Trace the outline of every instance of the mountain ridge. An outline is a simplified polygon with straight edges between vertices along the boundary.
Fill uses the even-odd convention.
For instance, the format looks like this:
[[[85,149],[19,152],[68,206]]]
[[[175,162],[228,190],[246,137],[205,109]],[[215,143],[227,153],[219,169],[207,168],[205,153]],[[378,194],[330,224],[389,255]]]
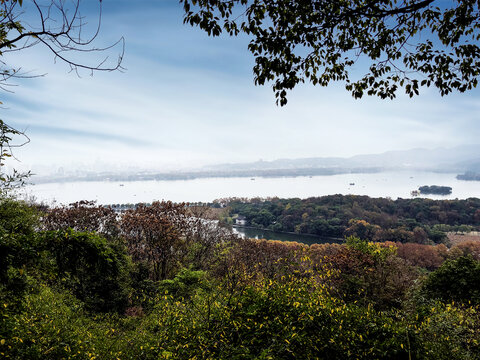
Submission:
[[[480,161],[480,144],[473,144],[471,145],[463,145],[452,148],[446,148],[442,147],[433,149],[417,148],[406,150],[394,150],[376,154],[361,154],[348,157],[318,157],[296,158],[284,158],[267,161],[261,160],[253,162],[232,163],[228,163],[206,166],[201,170],[210,171],[261,170],[298,169],[305,168],[330,168],[383,167],[387,169],[419,169],[441,171],[449,170],[454,171],[468,171],[470,164],[478,164]]]

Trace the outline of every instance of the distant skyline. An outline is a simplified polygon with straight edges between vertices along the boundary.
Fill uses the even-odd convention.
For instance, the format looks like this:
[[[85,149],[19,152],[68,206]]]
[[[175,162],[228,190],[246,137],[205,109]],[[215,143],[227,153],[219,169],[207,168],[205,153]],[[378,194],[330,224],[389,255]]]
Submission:
[[[95,73],[92,78],[87,72],[78,77],[39,46],[8,56],[7,62],[35,74],[48,73],[43,77],[18,81],[13,93],[0,93],[0,100],[4,103],[0,118],[20,129],[25,129],[32,142],[14,153],[22,162],[20,166],[30,168],[40,174],[61,167],[73,169],[111,170],[129,168],[147,168],[162,170],[189,168],[218,163],[310,157],[341,157],[415,148],[437,148],[479,143],[480,127],[480,90],[441,97],[434,89],[422,90],[421,95],[413,99],[402,96],[392,101],[368,97],[355,101],[340,83],[325,88],[302,85],[291,91],[287,107],[277,108],[271,86],[256,87],[253,82],[252,67],[255,61],[247,49],[248,38],[210,38],[201,31],[182,24],[182,7],[175,1],[137,1],[134,6],[125,0],[104,0],[102,29],[98,40],[107,45],[122,36],[126,38],[125,72]],[[94,19],[97,11],[92,7],[85,10],[85,16]]]

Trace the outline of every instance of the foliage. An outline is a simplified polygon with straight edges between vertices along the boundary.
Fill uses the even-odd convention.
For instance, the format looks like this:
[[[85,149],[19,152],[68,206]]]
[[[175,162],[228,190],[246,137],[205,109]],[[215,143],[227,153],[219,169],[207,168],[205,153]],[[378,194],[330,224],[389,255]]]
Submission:
[[[8,233],[22,234],[27,235],[32,235],[39,226],[39,214],[36,209],[25,202],[16,200],[8,197],[0,197],[0,231],[4,231]]]
[[[464,241],[453,247],[451,248],[452,252],[458,252],[454,250],[459,250],[460,255],[469,256],[478,261],[480,261],[480,242],[478,241]],[[454,258],[454,256],[451,257]]]
[[[475,287],[480,264],[464,254],[476,254],[478,245],[457,245],[449,251],[442,245],[433,246],[397,243],[375,243],[352,237],[343,244],[320,244],[309,246],[297,243],[229,238],[209,222],[198,221],[196,212],[182,204],[158,203],[138,207],[127,213],[130,227],[123,222],[119,237],[127,236],[129,242],[156,236],[161,247],[165,230],[174,231],[176,236],[169,253],[171,265],[164,280],[152,276],[152,267],[141,254],[130,259],[122,241],[112,241],[92,232],[78,232],[72,229],[39,231],[36,213],[24,203],[9,199],[0,206],[2,213],[0,232],[0,357],[10,359],[201,359],[278,359],[314,358],[329,359],[475,359],[480,357],[480,315],[478,306],[454,303],[435,294],[445,288],[471,302],[478,301]],[[434,270],[446,258],[452,258],[422,281],[426,268]],[[214,253],[210,256],[204,250],[204,246]],[[87,215],[96,210],[82,209]],[[91,229],[97,226],[93,216],[92,220]],[[421,273],[414,265],[424,267]]]
[[[96,206],[94,201],[82,201],[73,203],[68,206],[55,207],[48,210],[42,220],[42,225],[45,230],[66,230],[69,228],[79,231],[95,232],[110,240],[117,239],[120,233],[120,229],[117,219],[117,215],[113,209],[109,207],[100,206]]]
[[[23,186],[32,173],[30,172],[21,173],[14,169],[12,173],[5,172],[5,162],[6,160],[14,157],[12,149],[23,146],[31,140],[24,133],[6,124],[0,119],[0,197],[3,198],[11,194],[15,190]],[[19,137],[23,137],[24,141],[15,143],[14,140]],[[2,38],[2,28],[0,22],[0,43]],[[0,69],[0,80],[2,75]]]
[[[366,306],[371,305],[378,309],[387,309],[400,307],[406,299],[409,291],[413,285],[415,280],[418,276],[416,270],[410,266],[404,261],[396,256],[396,247],[392,245],[386,246],[351,237],[347,239],[347,246],[343,247],[337,254],[324,258],[325,262],[329,263],[332,269],[337,271],[337,275],[332,278],[331,285],[336,291],[337,296],[347,301],[362,304]]]
[[[424,243],[447,243],[446,231],[455,231],[461,227],[470,226],[477,229],[480,225],[480,217],[478,211],[480,204],[480,199],[472,198],[464,200],[443,200],[439,201],[418,198],[414,199],[400,199],[394,200],[383,198],[371,198],[366,196],[348,195],[333,195],[304,199],[237,199],[233,198],[225,200],[231,216],[236,214],[244,216],[249,226],[258,226],[258,219],[262,218],[261,227],[276,231],[294,232],[341,238],[352,235],[379,242],[389,241],[405,243],[409,242]]]
[[[22,300],[27,290],[29,283],[27,276],[27,271],[38,259],[38,239],[35,233],[36,228],[38,225],[38,216],[37,211],[24,202],[14,200],[11,198],[0,198],[0,303],[11,305],[10,309],[21,308]]]
[[[429,275],[424,285],[424,290],[427,296],[447,302],[452,301],[467,303],[480,304],[480,262],[476,261],[470,256],[462,256],[455,260],[449,260],[443,263],[441,267]]]
[[[207,286],[205,277],[206,275],[204,271],[194,271],[190,269],[181,269],[175,277],[176,278],[161,281],[159,285],[160,287],[160,292],[170,294],[179,299],[187,300],[195,294],[197,290],[201,289],[205,289]]]
[[[399,257],[405,260],[411,265],[427,269],[428,270],[434,270],[440,266],[446,259],[448,250],[446,246],[442,244],[435,246],[411,243],[396,243],[398,257]]]
[[[103,238],[92,233],[69,231],[58,231],[42,233],[45,246],[55,261],[55,267],[56,281],[62,286],[70,290],[76,297],[84,302],[87,309],[98,311],[123,311],[128,303],[129,291],[129,261],[123,247],[108,242]]]
[[[38,293],[27,296],[26,311],[13,317],[15,331],[1,344],[0,351],[5,358],[27,358],[32,359],[53,358],[150,359],[232,358],[281,359],[309,358],[338,359],[352,358],[363,359],[448,359],[471,359],[479,357],[477,308],[459,308],[451,304],[438,304],[422,314],[406,314],[399,311],[380,312],[369,307],[361,307],[354,304],[346,305],[328,293],[325,288],[311,279],[287,278],[280,281],[270,280],[249,285],[240,292],[231,293],[219,284],[207,292],[197,293],[186,303],[171,295],[159,297],[154,311],[143,317],[122,319],[111,316],[94,317],[84,312],[78,300],[43,286]]]
[[[222,243],[237,238],[229,230],[219,226],[217,222],[203,218],[205,208],[189,208],[186,203],[176,204],[169,202],[154,202],[150,205],[139,204],[133,209],[127,210],[121,217],[120,224],[122,237],[126,239],[130,255],[137,262],[145,262],[149,269],[151,279],[155,281],[164,280],[186,264],[186,266],[193,266],[198,269],[204,269],[208,267],[211,259],[214,259]]]
[[[351,219],[348,223],[349,227],[344,231],[345,236],[353,236],[361,239],[368,240],[373,240],[376,234],[381,228],[377,225],[372,225],[364,220]]]
[[[259,240],[239,239],[228,248],[225,251],[223,255],[219,260],[215,270],[218,275],[227,279],[234,284],[244,276],[241,275],[245,272],[254,278],[278,279],[286,275],[299,273],[302,269],[299,259],[305,254],[305,247],[301,244],[292,242],[286,243],[278,241],[267,241]]]
[[[0,351],[5,358],[20,359],[67,358],[85,348],[79,341],[79,333],[89,328],[83,328],[86,324],[81,305],[67,294],[57,293],[43,286],[38,293],[30,294],[24,302],[25,311],[11,318],[12,326],[11,332],[2,344]]]
[[[122,234],[126,238],[129,251],[134,261],[144,261],[150,268],[151,276],[153,280],[161,280],[165,279],[175,264],[175,260],[181,259],[187,252],[187,240],[183,235],[188,219],[186,215],[186,208],[185,204],[174,204],[171,202],[155,202],[150,205],[140,204],[134,209],[126,211],[122,218],[121,223]]]
[[[214,215],[211,208],[204,206],[189,206],[187,210],[188,219],[183,231],[185,238],[189,240],[186,256],[184,257],[182,265],[188,267],[190,266],[198,270],[207,270],[212,267],[218,259],[219,254],[227,243],[238,241],[237,236],[232,232],[230,227],[223,226]]]
[[[479,22],[479,3],[474,0],[456,0],[447,3],[433,0],[379,1],[309,1],[261,0],[252,2],[245,0],[222,1],[218,0],[181,0],[185,11],[184,22],[199,27],[212,36],[218,36],[224,31],[231,35],[245,34],[251,38],[248,48],[255,58],[254,75],[256,84],[262,85],[273,80],[273,89],[279,105],[286,105],[286,92],[302,82],[309,81],[315,85],[327,86],[334,81],[344,81],[346,89],[356,98],[360,98],[365,94],[378,96],[382,98],[394,98],[400,86],[411,97],[419,94],[419,86],[435,86],[443,96],[455,90],[462,92],[476,87],[480,71]],[[366,69],[363,76],[353,80],[350,70],[360,65]]]

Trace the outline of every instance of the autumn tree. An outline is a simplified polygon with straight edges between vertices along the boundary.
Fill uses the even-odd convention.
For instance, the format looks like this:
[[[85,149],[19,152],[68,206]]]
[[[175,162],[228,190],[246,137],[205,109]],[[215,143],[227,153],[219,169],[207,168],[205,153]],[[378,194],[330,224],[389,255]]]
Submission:
[[[326,86],[335,81],[343,81],[346,89],[356,98],[360,98],[365,94],[378,96],[382,98],[394,98],[401,87],[410,97],[419,94],[419,87],[436,87],[442,96],[454,91],[464,92],[476,87],[480,73],[480,48],[478,43],[480,24],[480,3],[476,0],[453,0],[448,2],[437,0],[339,0],[255,0],[180,0],[184,7],[184,22],[199,27],[212,36],[218,36],[223,32],[233,36],[244,34],[251,38],[248,48],[255,58],[254,73],[255,83],[261,85],[272,82],[278,105],[286,105],[288,92],[298,84],[308,81],[315,85]]]
[[[343,232],[346,237],[352,236],[357,237],[361,239],[368,240],[372,240],[377,232],[382,229],[377,225],[372,225],[364,220],[352,219],[348,222],[349,227]]]
[[[232,232],[230,228],[225,227],[221,225],[218,219],[213,218],[212,209],[205,206],[192,206],[188,208],[188,220],[184,232],[190,243],[188,254],[188,261],[190,265],[198,269],[206,269],[216,258],[223,249],[222,245],[237,241],[238,239],[237,235]]]
[[[162,280],[166,278],[173,265],[185,255],[187,250],[187,243],[189,240],[185,235],[185,230],[188,223],[187,208],[185,203],[175,204],[171,202],[160,202],[156,201],[150,205],[140,204],[134,209],[127,210],[123,215],[121,222],[122,233],[126,240],[129,251],[134,261],[144,262],[149,266],[152,280]]]
[[[395,244],[397,251],[397,256],[405,260],[411,265],[421,267],[431,271],[437,269],[444,261],[447,255],[448,250],[446,246],[442,244],[433,246],[434,245],[428,245],[416,243],[398,243]]]
[[[415,269],[400,258],[396,256],[396,247],[378,243],[371,243],[361,239],[351,237],[346,240],[346,245],[341,247],[337,252],[325,257],[323,261],[331,266],[332,270],[337,271],[337,275],[331,279],[331,287],[337,291],[338,296],[348,301],[363,303],[365,306],[369,303],[380,309],[386,309],[400,306],[417,277]]]
[[[116,212],[110,207],[101,206],[92,201],[79,201],[66,206],[61,206],[48,209],[42,220],[42,225],[45,230],[66,230],[70,228],[77,231],[95,232],[110,240],[118,238],[120,230]]]

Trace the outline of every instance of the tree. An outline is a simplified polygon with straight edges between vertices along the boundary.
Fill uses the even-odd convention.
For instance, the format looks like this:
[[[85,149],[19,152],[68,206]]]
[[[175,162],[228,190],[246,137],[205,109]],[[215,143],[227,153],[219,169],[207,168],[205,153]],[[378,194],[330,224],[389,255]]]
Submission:
[[[109,240],[114,240],[118,238],[120,234],[120,228],[115,211],[110,207],[98,205],[93,201],[82,201],[73,203],[68,206],[62,206],[48,209],[42,219],[42,223],[43,229],[51,231],[56,230],[66,230],[70,228],[76,231],[81,231],[95,232]]]
[[[344,235],[347,237],[353,236],[363,240],[372,240],[377,232],[382,229],[377,225],[373,225],[363,220],[354,219],[350,219],[348,223],[349,227],[344,231]]]
[[[151,205],[139,204],[135,209],[127,210],[124,214],[121,220],[121,228],[124,236],[127,242],[127,246],[134,261],[146,263],[149,267],[152,280],[165,280],[175,262],[185,255],[187,251],[187,242],[189,239],[183,236],[188,223],[187,211],[186,204],[175,204],[171,202],[157,202],[152,203]]]
[[[448,260],[443,263],[441,267],[429,275],[425,282],[423,289],[428,296],[435,299],[441,299],[446,302],[451,301],[461,302],[465,303],[470,302],[474,304],[480,304],[480,263],[471,256],[462,256],[455,260]]]
[[[85,17],[81,15],[81,0],[66,1],[62,0],[30,0],[25,2],[21,0],[0,0],[0,90],[9,91],[8,87],[12,85],[8,82],[13,78],[36,77],[27,73],[22,72],[20,68],[8,64],[5,58],[6,54],[23,50],[38,45],[42,45],[52,53],[55,59],[68,64],[70,70],[77,73],[79,69],[85,69],[91,72],[98,71],[110,71],[121,69],[121,64],[124,52],[124,41],[123,37],[109,46],[97,47],[93,44],[99,34],[102,15],[102,0],[98,0],[99,8],[98,20],[92,29],[86,26],[87,22]],[[4,160],[13,156],[11,148],[25,145],[29,140],[25,133],[10,126],[0,120],[0,193],[4,196],[6,191],[24,184],[25,179],[29,177],[30,173],[20,173],[14,170],[10,175],[3,171]],[[108,55],[99,59],[95,55],[93,60],[83,56],[87,53],[98,54],[117,47],[117,45],[121,47],[120,53],[117,59],[111,62]],[[22,137],[26,140],[16,144],[11,141],[13,136]],[[90,31],[92,30],[90,35],[84,35]]]
[[[74,295],[85,303],[87,309],[97,311],[114,311],[123,312],[128,302],[130,291],[130,281],[129,276],[130,262],[124,247],[108,241],[101,236],[88,232],[79,232],[69,229],[39,233],[39,244],[35,250],[47,257],[47,261],[53,268],[51,280],[55,281],[61,286],[71,290]]]
[[[98,19],[93,28],[87,27],[87,21],[81,14],[81,0],[66,1],[60,0],[30,0],[26,2],[19,0],[0,0],[0,88],[6,90],[8,80],[17,77],[30,77],[30,75],[21,73],[20,69],[6,63],[4,56],[9,53],[23,50],[38,45],[43,45],[54,55],[55,59],[68,64],[71,70],[76,72],[80,69],[86,69],[90,71],[111,71],[120,69],[124,51],[124,39],[120,38],[117,42],[105,47],[96,47],[94,43],[99,34],[102,16],[102,1],[98,0],[99,8],[99,14]],[[99,59],[95,56],[93,60],[83,57],[79,60],[80,53],[93,53],[97,55],[117,46],[121,46],[120,56],[112,63],[107,56]]]
[[[233,233],[229,227],[224,227],[214,216],[215,212],[211,213],[211,208],[204,206],[189,206],[187,214],[188,218],[185,228],[183,229],[184,235],[188,240],[189,245],[186,263],[192,266],[196,269],[205,270],[215,262],[219,254],[224,248],[221,244],[226,244],[238,240],[237,235]]]
[[[248,48],[255,58],[254,75],[256,84],[263,85],[272,80],[277,104],[286,105],[287,91],[308,80],[315,85],[327,86],[333,81],[344,81],[346,90],[350,91],[355,98],[360,98],[365,94],[378,96],[382,98],[395,98],[400,86],[411,97],[419,94],[419,86],[436,87],[442,96],[454,91],[464,92],[476,87],[480,73],[480,48],[478,44],[480,23],[480,5],[477,0],[453,0],[448,2],[436,0],[275,0],[180,0],[185,10],[184,22],[194,26],[198,26],[212,36],[218,36],[224,31],[230,35],[246,34],[251,37]],[[366,68],[366,73],[355,78],[349,72],[358,66]]]
[[[13,190],[24,185],[26,179],[30,176],[30,172],[19,172],[15,170],[11,173],[5,170],[5,161],[9,158],[14,158],[13,150],[11,149],[23,146],[29,142],[30,140],[26,134],[6,124],[0,119],[0,193],[0,197],[4,197]],[[18,140],[19,136],[21,140]]]

